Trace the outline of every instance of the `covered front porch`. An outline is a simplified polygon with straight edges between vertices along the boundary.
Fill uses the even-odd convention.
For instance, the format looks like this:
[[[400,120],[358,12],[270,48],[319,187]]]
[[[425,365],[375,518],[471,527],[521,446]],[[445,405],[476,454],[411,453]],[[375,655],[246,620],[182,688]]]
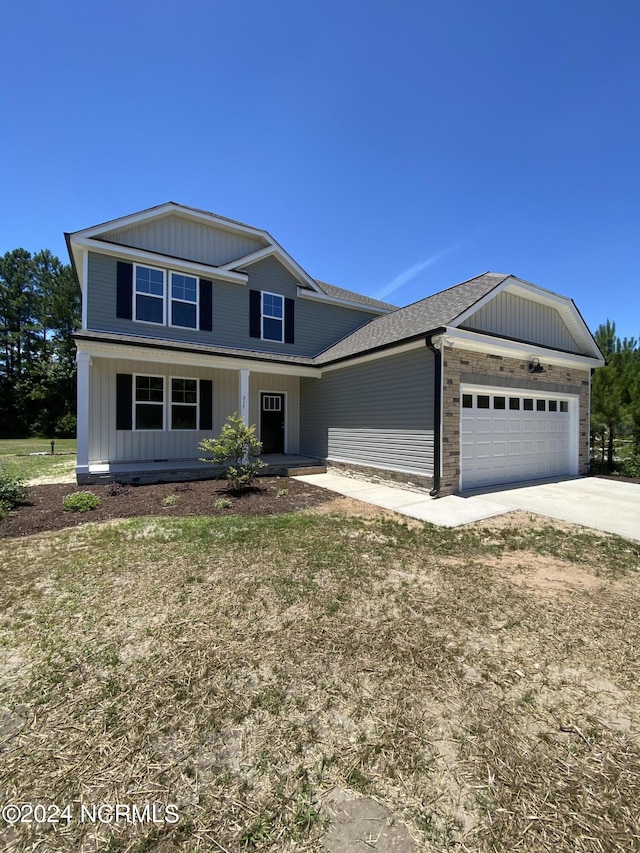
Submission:
[[[257,438],[262,443],[267,475],[286,475],[290,469],[318,468],[319,458],[299,454],[299,377],[316,373],[305,365],[225,355],[194,349],[187,351],[159,350],[150,344],[78,340],[78,445],[76,475],[79,484],[114,481],[140,483],[217,478],[223,470],[200,460],[200,441],[219,435],[228,417],[237,412],[246,425],[255,425]]]
[[[137,485],[168,482],[185,482],[207,479],[217,479],[223,475],[225,468],[197,459],[139,461],[90,464],[88,474],[77,473],[77,485],[97,485],[115,482]],[[295,454],[262,454],[260,457],[267,467],[262,470],[259,476],[279,477],[308,474],[325,473],[326,467],[321,459]]]

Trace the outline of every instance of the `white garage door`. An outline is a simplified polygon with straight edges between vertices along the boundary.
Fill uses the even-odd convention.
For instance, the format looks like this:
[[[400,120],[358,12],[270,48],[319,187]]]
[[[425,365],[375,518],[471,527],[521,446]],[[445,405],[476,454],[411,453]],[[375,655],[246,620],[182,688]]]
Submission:
[[[503,388],[463,386],[461,393],[461,489],[465,489],[555,476],[578,474],[577,433],[578,402],[576,397],[548,394],[533,394],[529,391]]]

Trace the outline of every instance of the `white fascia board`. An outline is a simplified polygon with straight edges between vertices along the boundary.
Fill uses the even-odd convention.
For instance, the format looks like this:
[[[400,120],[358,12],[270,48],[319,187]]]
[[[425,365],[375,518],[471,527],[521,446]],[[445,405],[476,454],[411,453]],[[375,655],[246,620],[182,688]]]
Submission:
[[[269,257],[273,256],[277,258],[294,277],[316,292],[320,292],[319,288],[315,281],[298,265],[288,253],[277,244],[273,243],[271,245],[230,262],[221,266],[220,269],[229,271],[249,266]]]
[[[601,356],[593,357],[553,350],[540,345],[498,338],[480,333],[459,329],[453,326],[446,326],[446,332],[434,337],[434,344],[441,345],[444,352],[449,347],[454,347],[459,349],[483,352],[530,361],[533,357],[555,365],[588,369],[604,365],[604,361]]]
[[[168,269],[190,273],[196,273],[228,282],[245,285],[248,281],[248,275],[240,273],[227,271],[227,270],[193,261],[186,261],[149,251],[101,241],[95,238],[74,238],[72,240],[72,247],[78,246],[90,251],[111,256],[128,258],[133,262],[147,262],[152,265]]]
[[[213,214],[180,205],[174,202],[168,202],[161,205],[90,227],[73,233],[72,237],[92,237],[105,234],[112,231],[133,226],[142,222],[163,218],[173,213],[177,213],[186,218],[216,226],[232,232],[253,236],[271,243],[272,239],[266,231],[231,221]]]
[[[387,309],[375,306],[371,306],[354,300],[341,299],[341,298],[328,295],[324,293],[309,292],[305,289],[299,287],[297,295],[301,298],[313,300],[361,310],[380,315],[387,314],[396,309]]]
[[[223,355],[157,349],[153,347],[140,346],[76,339],[77,352],[81,354],[86,353],[92,358],[122,359],[152,362],[157,364],[202,367],[212,369],[238,370],[245,369],[253,373],[260,373],[306,377],[318,377],[318,369],[310,366],[287,364],[231,357]]]
[[[318,365],[322,375],[329,372],[371,362],[378,361],[385,358],[422,348],[426,349],[425,336],[413,341],[377,351],[354,356],[336,363],[327,365]]]

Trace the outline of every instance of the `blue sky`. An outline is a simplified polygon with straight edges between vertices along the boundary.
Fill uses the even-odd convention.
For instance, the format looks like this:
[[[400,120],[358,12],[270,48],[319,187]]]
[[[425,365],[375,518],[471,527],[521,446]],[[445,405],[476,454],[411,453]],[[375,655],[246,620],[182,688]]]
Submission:
[[[403,305],[487,270],[510,273],[573,298],[592,330],[609,316],[623,335],[640,335],[640,4],[635,0],[535,0],[322,0],[181,0],[114,0],[107,4],[21,0],[0,11],[3,50],[0,56],[1,170],[0,250],[48,248],[68,261],[62,234],[170,200],[211,211],[266,229],[313,277]]]

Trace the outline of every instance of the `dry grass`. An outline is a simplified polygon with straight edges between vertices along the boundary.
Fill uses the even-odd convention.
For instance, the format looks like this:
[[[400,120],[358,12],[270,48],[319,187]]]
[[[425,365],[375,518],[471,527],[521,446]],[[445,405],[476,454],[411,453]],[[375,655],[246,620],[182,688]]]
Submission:
[[[318,514],[256,518],[134,520],[1,543],[0,700],[0,786],[3,802],[71,803],[76,816],[81,803],[177,804],[181,820],[176,825],[80,824],[0,829],[0,844],[8,851],[319,850],[324,821],[323,800],[335,786],[377,798],[406,824],[421,851],[628,851],[640,848],[637,802],[640,794],[639,689],[640,609],[638,544],[528,518],[517,524],[481,525],[465,530],[409,527],[394,520]],[[543,566],[564,583],[540,585],[538,573]]]

